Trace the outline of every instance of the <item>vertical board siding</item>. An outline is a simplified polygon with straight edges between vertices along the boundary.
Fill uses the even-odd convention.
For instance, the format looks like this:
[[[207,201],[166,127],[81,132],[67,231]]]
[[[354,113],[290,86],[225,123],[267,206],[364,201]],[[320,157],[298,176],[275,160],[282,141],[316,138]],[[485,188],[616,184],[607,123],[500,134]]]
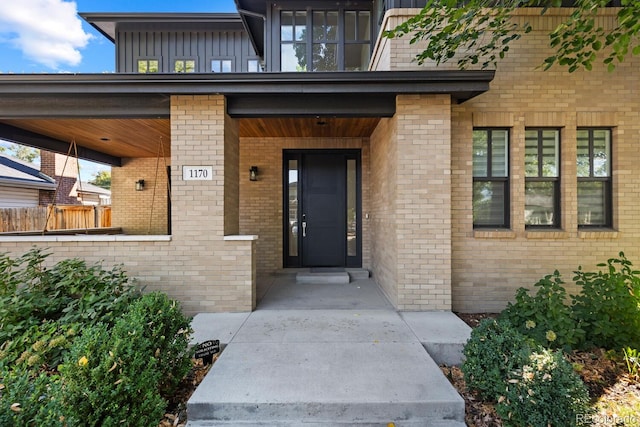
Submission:
[[[216,58],[233,60],[232,72],[246,72],[248,59],[258,59],[248,36],[244,31],[233,31],[119,31],[116,36],[117,51],[116,56],[116,68],[119,73],[137,73],[137,59],[144,58],[156,58],[160,60],[160,72],[167,73],[173,72],[173,64],[176,59],[196,59],[196,72],[206,73],[211,71],[210,60]]]

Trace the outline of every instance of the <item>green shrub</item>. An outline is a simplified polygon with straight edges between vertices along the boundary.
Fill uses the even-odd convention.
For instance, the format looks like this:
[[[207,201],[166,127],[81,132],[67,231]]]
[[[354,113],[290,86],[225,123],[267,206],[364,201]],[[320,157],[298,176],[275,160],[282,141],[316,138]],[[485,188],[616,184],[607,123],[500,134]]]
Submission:
[[[0,370],[0,425],[17,427],[64,426],[65,420],[59,400],[60,381],[57,375],[49,376],[43,373],[33,377],[27,371],[16,369],[10,371],[6,368]]]
[[[70,259],[61,261],[48,270],[43,264],[48,255],[39,249],[33,249],[20,257],[13,259],[4,254],[0,258],[0,305],[0,343],[20,337],[28,330],[44,322],[53,320],[65,325],[80,323],[88,325],[100,322],[112,324],[140,294],[119,266],[106,271],[99,265],[87,266],[84,260]]]
[[[133,322],[143,318],[146,326],[143,332],[143,338],[152,345],[153,354],[157,361],[157,367],[160,371],[161,377],[160,389],[163,396],[168,397],[192,367],[192,352],[189,348],[190,320],[182,314],[179,303],[168,298],[166,294],[156,292],[146,294],[132,305],[129,311],[124,317],[123,322]]]
[[[188,347],[189,342],[190,322],[181,312],[178,303],[170,299],[164,294],[156,292],[145,295],[133,303],[130,308],[116,323],[111,332],[104,323],[84,332],[74,344],[61,370],[64,386],[64,405],[72,420],[81,420],[83,425],[108,426],[124,423],[129,426],[140,426],[157,425],[167,404],[162,395],[169,396],[191,368],[191,352]]]
[[[563,282],[557,269],[553,275],[546,276],[535,284],[537,291],[535,296],[530,295],[528,290],[524,288],[518,289],[515,299],[515,303],[509,303],[506,309],[500,314],[500,318],[509,321],[523,334],[533,339],[542,346],[549,348],[561,348],[568,350],[581,346],[584,341],[585,334],[574,318],[571,307],[567,304],[568,300],[566,291],[563,286]]]
[[[589,425],[591,410],[589,404],[589,398],[587,390],[580,378],[573,370],[571,364],[564,359],[563,354],[559,351],[544,350],[531,354],[526,364],[509,373],[505,390],[498,400],[497,411],[501,417],[505,426],[519,427],[524,426],[538,427],[559,426],[566,427],[584,425]]]
[[[161,397],[158,390],[161,374],[151,350],[152,344],[144,337],[145,319],[137,318],[132,323],[130,318],[117,322],[111,333],[105,324],[98,324],[84,331],[71,348],[64,364],[59,368],[63,378],[62,399],[66,413],[72,424],[87,426],[103,426],[107,427],[124,425],[145,427],[158,424],[163,414],[166,403]]]
[[[478,392],[479,396],[487,400],[494,400],[504,393],[506,376],[509,372],[525,363],[535,347],[533,342],[515,329],[509,322],[504,320],[484,319],[471,333],[471,337],[465,346],[463,352],[465,359],[461,367],[467,387]]]
[[[586,331],[587,343],[594,346],[615,349],[626,347],[640,348],[640,281],[639,272],[632,269],[632,264],[620,251],[619,258],[610,258],[606,264],[598,264],[599,267],[606,267],[605,271],[585,272],[580,268],[575,273],[574,281],[582,287],[580,294],[573,297],[573,307],[576,318],[580,320],[582,328]]]

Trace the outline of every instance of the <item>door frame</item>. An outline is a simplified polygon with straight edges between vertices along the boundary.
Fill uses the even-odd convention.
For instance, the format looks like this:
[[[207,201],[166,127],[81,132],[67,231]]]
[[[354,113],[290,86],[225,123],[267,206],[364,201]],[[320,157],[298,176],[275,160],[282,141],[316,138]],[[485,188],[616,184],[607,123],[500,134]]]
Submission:
[[[356,164],[356,225],[355,229],[356,237],[356,256],[349,256],[348,248],[345,234],[345,257],[344,266],[350,268],[361,268],[362,263],[362,179],[361,149],[284,149],[282,155],[282,164],[283,212],[282,218],[283,268],[303,268],[302,246],[300,233],[298,233],[297,242],[298,251],[296,256],[291,256],[289,251],[290,247],[289,241],[290,237],[289,200],[289,160],[298,160],[297,196],[298,195],[297,215],[298,223],[302,215],[303,206],[301,202],[304,189],[302,175],[304,171],[304,157],[316,154],[331,154],[343,157],[345,175],[347,171],[347,160],[355,160]],[[347,200],[347,191],[345,191],[345,209],[348,205]],[[349,224],[344,224],[347,229]]]

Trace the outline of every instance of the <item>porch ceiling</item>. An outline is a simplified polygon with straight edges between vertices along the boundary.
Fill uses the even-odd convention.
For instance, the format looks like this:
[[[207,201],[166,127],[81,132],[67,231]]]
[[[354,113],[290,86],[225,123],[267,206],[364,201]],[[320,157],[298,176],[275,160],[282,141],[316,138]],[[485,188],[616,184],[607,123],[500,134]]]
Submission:
[[[75,140],[77,145],[116,157],[155,157],[159,154],[160,140],[162,138],[164,149],[163,154],[170,157],[170,122],[169,118],[149,119],[123,118],[111,119],[76,118],[54,119],[39,119],[6,119],[0,121],[1,123],[51,138],[69,143]]]
[[[148,119],[132,118],[104,119],[86,118],[67,118],[55,119],[29,118],[31,119],[8,119],[0,120],[0,124],[5,130],[14,128],[16,132],[25,131],[49,138],[70,143],[75,140],[77,146],[118,158],[127,157],[156,157],[160,152],[165,156],[170,157],[170,144],[171,138],[169,118]],[[239,119],[240,137],[369,137],[381,119],[369,117],[339,118],[332,117],[300,118],[251,118]],[[25,142],[29,142],[23,138],[15,137]]]

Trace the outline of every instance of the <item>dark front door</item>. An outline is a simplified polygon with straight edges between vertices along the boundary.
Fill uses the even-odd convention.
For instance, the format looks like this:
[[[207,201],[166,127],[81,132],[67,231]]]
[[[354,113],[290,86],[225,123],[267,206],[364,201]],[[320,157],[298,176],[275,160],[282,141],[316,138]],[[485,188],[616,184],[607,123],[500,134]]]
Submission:
[[[359,205],[360,201],[359,152],[346,150],[338,151],[307,150],[298,152],[292,151],[285,152],[285,213],[285,267],[361,267],[359,226],[360,210]]]
[[[318,154],[303,156],[302,193],[301,219],[302,223],[302,265],[306,267],[321,266],[328,267],[345,265],[346,241],[346,176],[343,164],[344,160],[342,156],[329,154]]]

